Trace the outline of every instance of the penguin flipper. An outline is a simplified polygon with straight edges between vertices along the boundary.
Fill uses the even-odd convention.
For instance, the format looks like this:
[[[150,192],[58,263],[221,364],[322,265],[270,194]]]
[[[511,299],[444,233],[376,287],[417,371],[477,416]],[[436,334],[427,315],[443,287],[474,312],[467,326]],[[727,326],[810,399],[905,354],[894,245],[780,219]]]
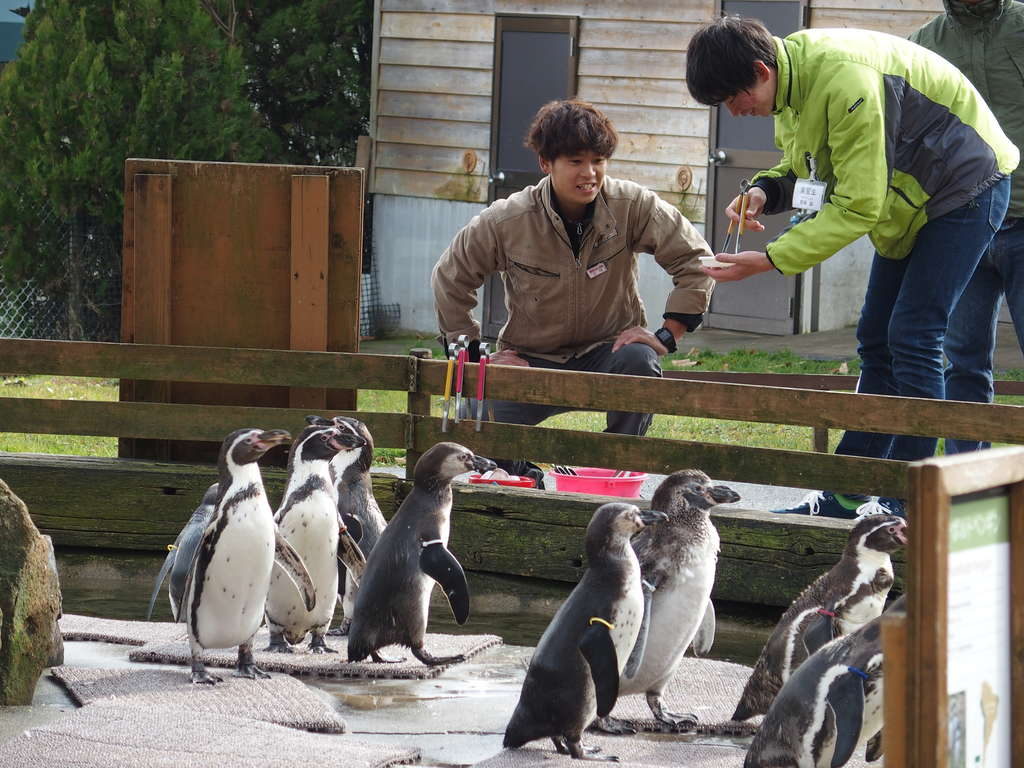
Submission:
[[[468,620],[470,609],[468,583],[462,566],[441,541],[432,541],[422,546],[419,562],[420,570],[441,585],[448,600],[457,624],[462,625]]]
[[[341,529],[339,533],[337,556],[354,581],[358,585],[365,570],[366,560],[357,542],[350,534],[348,529]]]
[[[865,757],[868,762],[874,762],[883,756],[883,731],[879,730],[867,743]]]
[[[801,637],[808,656],[812,655],[822,647],[836,638],[837,634],[834,617],[824,614],[819,614],[813,618]]]
[[[831,684],[826,699],[826,703],[834,718],[836,734],[831,766],[835,768],[846,765],[853,754],[859,741],[862,728],[865,692],[863,679],[858,675],[851,672],[837,679]]]
[[[171,569],[174,563],[177,551],[172,549],[167,555],[158,574],[150,599],[146,616],[147,621],[151,619],[157,598],[164,580]]]
[[[343,524],[348,530],[349,534],[356,543],[362,542],[363,532],[363,528],[361,523],[358,518],[351,514],[342,513],[341,516]]]
[[[301,557],[283,536],[279,530],[275,530],[275,555],[274,564],[282,570],[293,582],[303,599],[307,611],[313,610],[316,603],[315,587]]]
[[[597,716],[602,718],[610,714],[617,700],[619,688],[619,677],[617,653],[608,627],[602,623],[592,622],[583,633],[578,645],[580,651],[588,663],[595,688],[597,707]]]
[[[709,597],[701,622],[691,643],[691,649],[695,656],[702,657],[709,653],[713,644],[716,632],[716,615],[713,603]]]
[[[642,619],[636,640],[623,672],[624,676],[628,679],[634,678],[642,663],[649,632],[652,604],[652,599],[656,586],[643,579],[642,586],[644,603]]]

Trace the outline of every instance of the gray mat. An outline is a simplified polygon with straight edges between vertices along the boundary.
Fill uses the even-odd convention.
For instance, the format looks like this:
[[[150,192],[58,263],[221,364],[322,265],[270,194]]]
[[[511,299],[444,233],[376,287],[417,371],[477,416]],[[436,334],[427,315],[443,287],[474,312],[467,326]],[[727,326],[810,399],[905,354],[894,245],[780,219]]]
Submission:
[[[187,629],[183,623],[111,620],[71,614],[65,614],[58,622],[64,641],[96,641],[140,646],[153,642],[171,642],[187,638]]]
[[[0,744],[0,768],[24,768],[28,766],[59,766],[63,768],[233,768],[293,768],[315,756],[316,764],[364,768],[380,768],[418,760],[419,750],[358,742],[348,736],[307,733],[230,715],[208,713],[198,718],[195,713],[175,706],[152,706],[106,699]]]
[[[339,652],[331,654],[313,654],[306,651],[304,646],[296,646],[292,654],[271,653],[263,651],[269,643],[269,632],[264,628],[257,633],[253,647],[256,664],[268,672],[277,671],[295,675],[342,678],[433,679],[452,665],[427,666],[415,659],[407,648],[392,645],[380,650],[382,656],[393,658],[405,657],[405,661],[399,663],[347,662],[347,642],[345,637],[327,637],[327,644]],[[489,648],[502,644],[501,638],[495,635],[456,635],[426,634],[425,647],[434,656],[462,654],[468,659]],[[191,664],[188,642],[147,644],[130,652],[129,659],[133,661],[169,664]],[[205,651],[202,655],[203,662],[210,666],[234,668],[237,660],[237,649]]]
[[[159,708],[174,706],[197,712],[242,716],[246,718],[315,732],[342,733],[346,730],[345,722],[329,703],[299,680],[278,674],[270,679],[254,680],[223,675],[224,681],[214,686],[192,684],[188,672],[175,670],[78,668],[63,666],[52,668],[51,674],[65,686],[75,701],[84,706],[112,696],[134,705]]]
[[[661,768],[667,766],[674,768],[742,768],[746,752],[740,747],[681,741],[679,736],[646,734],[639,736],[624,737],[604,736],[588,733],[582,741],[588,746],[600,746],[602,755],[614,755],[620,757],[619,768]],[[473,768],[533,768],[537,766],[579,768],[581,763],[567,756],[556,753],[550,740],[532,742],[521,749],[505,750],[490,758],[475,764]],[[868,764],[864,761],[862,750],[846,764],[846,768],[877,768],[881,763]]]
[[[664,691],[663,702],[666,709],[678,713],[693,713],[699,717],[698,733],[721,735],[752,735],[762,718],[758,716],[740,724],[729,719],[735,709],[751,671],[751,667],[722,661],[684,657],[675,676]],[[661,730],[662,726],[654,720],[643,693],[620,697],[611,715],[626,721],[638,730],[651,731]]]

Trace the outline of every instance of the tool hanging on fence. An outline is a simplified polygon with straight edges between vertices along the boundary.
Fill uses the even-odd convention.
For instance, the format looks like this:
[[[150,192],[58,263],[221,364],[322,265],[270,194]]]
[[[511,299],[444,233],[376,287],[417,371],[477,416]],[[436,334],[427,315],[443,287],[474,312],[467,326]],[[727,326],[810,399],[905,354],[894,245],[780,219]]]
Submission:
[[[444,395],[442,420],[441,427],[441,432],[447,432],[450,405],[451,403],[451,391],[457,347],[455,343],[450,343],[448,349]]]
[[[489,361],[488,343],[480,343],[480,352],[478,374],[476,405],[476,418],[475,431],[480,432],[482,425],[482,419],[484,411],[484,395],[486,371]]]
[[[464,334],[458,337],[457,342],[456,378],[455,397],[455,412],[454,419],[455,423],[459,423],[462,413],[462,405],[465,365],[468,355],[468,337]]]

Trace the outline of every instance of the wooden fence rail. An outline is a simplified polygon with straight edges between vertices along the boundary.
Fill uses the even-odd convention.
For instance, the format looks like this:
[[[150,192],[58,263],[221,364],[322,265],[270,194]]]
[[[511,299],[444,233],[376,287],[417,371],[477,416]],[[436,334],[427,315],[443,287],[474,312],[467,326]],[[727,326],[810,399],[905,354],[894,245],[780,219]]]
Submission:
[[[370,426],[379,447],[402,448],[417,454],[442,439],[456,439],[484,455],[586,465],[624,467],[663,474],[681,466],[699,466],[720,479],[801,487],[853,489],[885,495],[903,495],[906,470],[901,462],[703,442],[639,437],[490,423],[476,433],[471,422],[453,423],[447,433],[440,432],[440,419],[429,413],[430,396],[443,394],[446,362],[411,356],[0,339],[0,359],[5,373],[66,375],[163,381],[387,390],[409,392],[412,409],[405,413],[357,413]],[[936,435],[1024,443],[1022,406],[963,403],[670,378],[662,379],[532,369],[525,377],[520,369],[493,366],[487,378],[487,397],[561,405],[588,410],[641,410],[660,414],[901,434]],[[157,439],[218,441],[232,429],[245,424],[301,429],[305,409],[129,402],[108,403],[0,397],[0,429],[7,432],[95,435]],[[465,392],[476,392],[477,365],[467,364]]]

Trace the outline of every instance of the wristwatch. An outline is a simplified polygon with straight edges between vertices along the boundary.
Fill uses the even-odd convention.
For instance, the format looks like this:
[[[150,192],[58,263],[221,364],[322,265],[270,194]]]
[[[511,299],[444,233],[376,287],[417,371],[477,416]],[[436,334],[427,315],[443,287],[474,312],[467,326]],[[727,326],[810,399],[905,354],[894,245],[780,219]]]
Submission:
[[[677,349],[677,344],[674,336],[670,330],[664,326],[654,332],[655,337],[665,346],[669,353],[674,353]]]

